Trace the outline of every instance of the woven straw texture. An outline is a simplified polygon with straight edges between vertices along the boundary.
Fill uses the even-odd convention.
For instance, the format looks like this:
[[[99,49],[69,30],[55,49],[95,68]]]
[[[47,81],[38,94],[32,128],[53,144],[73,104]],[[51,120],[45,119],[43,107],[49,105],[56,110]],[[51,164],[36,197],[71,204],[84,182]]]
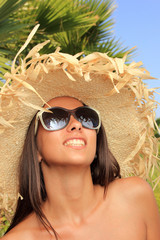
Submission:
[[[22,149],[27,128],[34,115],[41,107],[47,101],[57,96],[72,96],[77,98],[96,109],[100,112],[107,135],[109,147],[119,163],[121,168],[121,172],[124,177],[132,175],[140,176],[146,179],[149,178],[149,173],[151,169],[158,168],[158,154],[157,139],[153,138],[154,133],[155,113],[156,103],[154,99],[154,89],[148,89],[142,80],[152,78],[146,70],[141,67],[142,63],[137,63],[133,62],[128,65],[125,64],[126,54],[123,59],[111,58],[104,54],[96,52],[78,60],[81,53],[74,56],[68,54],[60,53],[58,48],[56,52],[49,54],[40,56],[38,52],[47,42],[35,46],[22,61],[20,66],[16,68],[14,64],[19,53],[26,47],[27,43],[22,48],[14,60],[11,73],[5,73],[6,83],[2,88],[0,92],[0,173],[0,200],[1,208],[5,209],[9,212],[13,210],[16,202],[18,189],[17,175],[19,160]]]

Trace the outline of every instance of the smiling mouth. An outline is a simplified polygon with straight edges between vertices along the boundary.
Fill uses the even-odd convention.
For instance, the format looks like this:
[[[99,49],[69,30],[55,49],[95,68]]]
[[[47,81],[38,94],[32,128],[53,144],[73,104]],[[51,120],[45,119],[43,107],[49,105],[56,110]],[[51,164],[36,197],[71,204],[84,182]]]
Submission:
[[[84,140],[80,139],[71,139],[73,140],[69,140],[64,143],[65,146],[85,146],[85,144]]]

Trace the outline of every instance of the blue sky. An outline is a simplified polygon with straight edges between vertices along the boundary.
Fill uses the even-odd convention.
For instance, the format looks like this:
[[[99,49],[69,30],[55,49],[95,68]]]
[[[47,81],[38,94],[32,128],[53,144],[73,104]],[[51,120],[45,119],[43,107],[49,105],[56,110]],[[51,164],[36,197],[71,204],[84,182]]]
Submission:
[[[145,82],[148,84],[149,88],[160,87],[160,0],[115,0],[117,7],[113,15],[115,22],[114,33],[116,37],[120,39],[124,46],[131,48],[135,46],[137,47],[136,56],[132,59],[135,61],[142,61],[144,66],[150,73],[154,77],[158,78],[158,80],[146,80]],[[156,111],[156,118],[160,117],[160,105]],[[156,100],[160,102],[160,95],[156,94],[155,96]],[[158,91],[160,94],[160,88]]]

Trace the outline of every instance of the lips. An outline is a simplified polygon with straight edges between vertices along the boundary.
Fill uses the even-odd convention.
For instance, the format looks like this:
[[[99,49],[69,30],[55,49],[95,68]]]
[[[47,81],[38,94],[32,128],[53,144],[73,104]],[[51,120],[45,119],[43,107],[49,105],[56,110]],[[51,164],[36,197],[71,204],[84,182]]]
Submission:
[[[82,139],[69,139],[65,141],[64,144],[66,146],[72,146],[75,147],[73,146],[80,147],[87,145],[86,144],[84,140]]]

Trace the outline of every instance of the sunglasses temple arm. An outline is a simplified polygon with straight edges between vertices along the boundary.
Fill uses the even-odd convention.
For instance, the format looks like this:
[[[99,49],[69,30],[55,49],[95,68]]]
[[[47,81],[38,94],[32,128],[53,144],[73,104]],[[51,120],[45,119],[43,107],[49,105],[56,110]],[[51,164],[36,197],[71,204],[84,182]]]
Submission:
[[[35,135],[36,135],[38,127],[38,123],[39,115],[39,111],[36,115],[35,122]]]

